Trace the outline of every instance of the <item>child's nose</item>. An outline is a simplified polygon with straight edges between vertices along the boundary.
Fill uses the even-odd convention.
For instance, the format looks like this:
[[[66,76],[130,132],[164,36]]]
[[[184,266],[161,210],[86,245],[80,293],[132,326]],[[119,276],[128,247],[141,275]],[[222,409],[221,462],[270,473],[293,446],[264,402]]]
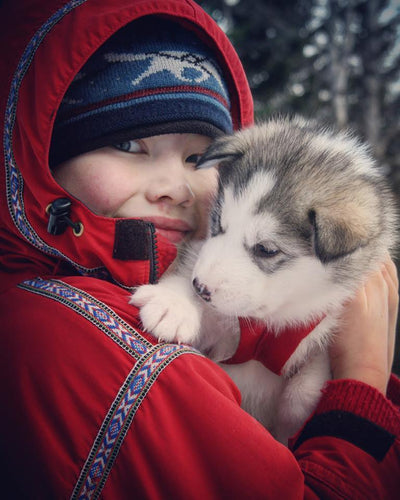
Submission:
[[[185,207],[189,207],[193,204],[195,197],[190,185],[185,177],[180,173],[171,171],[170,175],[165,174],[152,180],[149,184],[146,194],[148,200],[153,203],[160,202],[165,202],[172,205],[181,205]]]

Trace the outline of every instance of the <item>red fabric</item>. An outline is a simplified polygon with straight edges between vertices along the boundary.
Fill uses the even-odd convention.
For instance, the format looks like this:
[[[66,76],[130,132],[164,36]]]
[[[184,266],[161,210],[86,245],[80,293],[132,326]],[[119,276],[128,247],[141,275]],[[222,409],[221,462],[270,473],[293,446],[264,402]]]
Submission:
[[[295,451],[295,455],[308,479],[308,483],[311,489],[319,492],[319,498],[339,498],[346,491],[344,498],[371,499],[378,498],[382,499],[397,498],[400,488],[399,467],[398,463],[399,451],[397,447],[399,443],[400,420],[393,415],[399,415],[399,407],[389,401],[380,393],[371,387],[351,380],[338,380],[329,382],[324,390],[322,398],[314,414],[319,415],[338,409],[365,418],[396,436],[395,443],[388,452],[384,460],[378,461],[371,455],[364,453],[360,462],[359,449],[353,444],[337,438],[325,439],[315,438],[306,441]],[[400,386],[400,380],[393,375],[389,384],[389,391],[397,392]],[[352,480],[361,473],[368,480],[361,482]],[[338,461],[333,471],[330,461],[334,457]],[[301,432],[290,442],[293,448],[297,439],[301,436]],[[340,459],[336,452],[339,444],[341,450]]]
[[[217,26],[192,0],[89,0],[81,3],[62,0],[3,0],[0,19],[0,106],[4,163],[0,169],[0,315],[1,321],[0,370],[2,410],[0,414],[1,488],[2,498],[67,498],[89,485],[82,498],[89,498],[92,485],[106,499],[151,498],[198,499],[242,498],[396,498],[399,491],[399,408],[372,388],[352,381],[330,382],[311,421],[333,409],[346,411],[370,421],[395,437],[393,443],[379,464],[360,447],[328,434],[304,441],[292,451],[277,443],[267,431],[240,408],[240,396],[232,381],[216,364],[182,346],[160,345],[138,329],[137,310],[128,304],[129,287],[148,282],[154,261],[118,261],[112,258],[116,220],[95,216],[81,203],[73,199],[71,220],[83,222],[85,232],[77,239],[70,230],[59,236],[48,235],[46,207],[56,198],[67,195],[52,178],[46,162],[54,117],[62,96],[80,67],[104,40],[129,21],[152,12],[172,16],[196,30],[217,52],[229,86],[235,127],[251,125],[253,112],[251,96],[242,66],[227,38]],[[160,238],[152,249],[161,274],[175,258],[175,249]],[[400,401],[400,386],[393,378],[388,392],[393,401]]]
[[[8,430],[1,437],[2,450],[7,450],[7,480],[2,477],[2,485],[11,486],[10,479],[15,479],[13,498],[68,498],[104,418],[123,382],[135,364],[127,353],[96,327],[61,304],[20,289],[16,289],[0,302],[4,328],[13,334],[7,337],[7,348],[1,351],[0,375],[8,382],[1,390],[9,410],[1,415],[2,426]],[[263,498],[265,491],[265,482],[268,477],[268,490],[276,498],[282,491],[287,499],[302,497],[303,477],[292,454],[240,408],[238,391],[230,379],[217,365],[198,355],[188,354],[177,359],[163,371],[140,407],[104,488],[103,498],[134,498],[242,498],[245,491],[253,498]],[[83,284],[91,296],[103,301],[129,323],[136,326],[136,309],[126,307],[127,295],[120,287],[97,280],[74,277],[62,281],[80,290]],[[4,313],[16,302],[23,304],[25,314],[15,318]],[[224,428],[229,428],[229,432],[220,432]]]
[[[253,119],[252,99],[242,66],[231,44],[219,28],[193,1],[168,1],[128,0],[118,1],[90,0],[83,3],[56,23],[35,51],[35,62],[28,67],[18,90],[18,102],[25,105],[19,105],[13,135],[13,155],[15,165],[22,170],[25,181],[23,189],[23,203],[27,220],[41,239],[52,248],[57,248],[76,265],[88,269],[106,268],[115,280],[123,286],[132,286],[149,282],[151,262],[147,261],[130,261],[122,263],[112,258],[116,219],[102,217],[91,213],[79,200],[74,200],[70,219],[83,223],[84,231],[81,237],[71,237],[72,231],[68,230],[62,235],[52,236],[47,231],[48,216],[46,210],[47,205],[59,197],[70,196],[54,181],[47,166],[48,152],[55,112],[69,84],[84,62],[110,35],[128,22],[145,14],[157,13],[172,16],[184,23],[195,21],[196,27],[205,41],[221,54],[221,63],[226,69],[226,78],[231,95],[232,113],[235,128],[250,125]],[[4,117],[11,78],[22,57],[24,50],[49,15],[56,15],[57,10],[67,1],[30,0],[21,2],[7,2],[2,14],[1,51],[2,99],[0,111]],[[20,234],[10,216],[7,200],[3,197],[1,211],[3,222],[0,228],[0,237],[4,238],[3,247],[6,251],[0,255],[0,262],[8,269],[12,265],[10,247],[17,240],[19,246]],[[54,259],[37,252],[25,241],[18,251],[22,259],[29,252],[29,258],[37,260],[49,270],[57,264]],[[167,268],[176,255],[175,248],[163,241],[158,250],[157,258],[160,275]],[[4,186],[4,167],[0,173],[0,180]],[[73,44],[78,50],[71,50],[71,36],[74,32]],[[1,286],[7,286],[7,276],[1,280]]]
[[[230,360],[224,361],[225,363],[232,364],[242,363],[253,359],[259,361],[267,368],[276,374],[280,375],[285,364],[301,342],[320,322],[320,320],[314,322],[307,325],[299,325],[295,327],[288,327],[280,330],[278,334],[261,323],[243,318],[239,318],[241,335],[238,348]]]

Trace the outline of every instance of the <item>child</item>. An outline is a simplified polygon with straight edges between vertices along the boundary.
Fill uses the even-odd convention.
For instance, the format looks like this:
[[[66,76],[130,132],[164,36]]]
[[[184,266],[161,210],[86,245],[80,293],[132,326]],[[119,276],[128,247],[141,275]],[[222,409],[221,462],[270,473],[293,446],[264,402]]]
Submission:
[[[3,450],[2,491],[4,498],[135,498],[392,498],[399,489],[400,386],[397,378],[390,377],[397,306],[397,276],[390,260],[373,276],[347,307],[341,331],[330,355],[334,379],[325,389],[318,408],[287,450],[240,408],[240,396],[234,384],[219,367],[187,346],[160,344],[141,330],[136,309],[127,303],[132,290],[136,285],[156,281],[174,260],[177,246],[183,239],[204,237],[208,205],[216,183],[216,172],[195,170],[196,160],[215,136],[252,124],[252,100],[238,57],[219,27],[191,0],[76,0],[68,2],[35,1],[25,11],[9,0],[3,10],[2,104],[5,169],[1,224],[1,301],[2,341],[0,369],[3,401],[1,445]]]

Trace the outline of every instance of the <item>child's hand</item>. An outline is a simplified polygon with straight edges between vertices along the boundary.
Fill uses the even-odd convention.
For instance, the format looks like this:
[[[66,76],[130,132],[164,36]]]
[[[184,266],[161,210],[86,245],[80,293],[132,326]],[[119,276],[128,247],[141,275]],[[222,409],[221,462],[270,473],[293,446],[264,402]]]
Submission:
[[[399,301],[398,290],[399,285],[396,268],[392,260],[388,257],[380,270],[371,275],[367,282],[359,289],[356,295],[346,306],[342,315],[339,330],[330,349],[330,357],[333,379],[341,379],[345,378],[358,380],[366,383],[376,388],[385,395],[393,361],[396,325]]]

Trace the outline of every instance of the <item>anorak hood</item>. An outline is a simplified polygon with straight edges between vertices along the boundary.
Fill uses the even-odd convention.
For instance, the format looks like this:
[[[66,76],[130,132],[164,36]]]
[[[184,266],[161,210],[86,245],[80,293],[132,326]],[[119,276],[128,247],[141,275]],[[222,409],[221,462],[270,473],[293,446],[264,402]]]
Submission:
[[[139,284],[156,281],[176,256],[176,248],[162,238],[155,235],[152,224],[134,220],[106,218],[96,215],[57,184],[51,174],[48,164],[48,157],[54,119],[64,94],[75,76],[86,61],[106,39],[128,23],[145,15],[163,15],[192,28],[213,50],[224,73],[231,99],[233,124],[235,129],[250,125],[253,119],[252,99],[242,66],[229,40],[211,18],[195,3],[189,0],[74,0],[70,1],[40,0],[5,0],[1,9],[0,73],[2,77],[0,109],[2,124],[3,148],[1,172],[1,189],[0,256],[2,289],[33,275],[79,274],[106,278],[128,288]],[[62,234],[52,235],[48,233],[49,207],[58,198],[69,198],[72,203],[69,217],[75,223],[79,222],[83,231],[75,231],[69,226]]]

